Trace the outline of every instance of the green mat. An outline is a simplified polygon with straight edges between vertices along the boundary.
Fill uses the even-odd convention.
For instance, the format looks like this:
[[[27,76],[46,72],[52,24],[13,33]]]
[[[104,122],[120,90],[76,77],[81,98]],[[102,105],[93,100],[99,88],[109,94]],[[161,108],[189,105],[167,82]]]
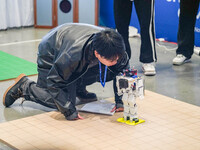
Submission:
[[[26,74],[27,75],[33,75],[38,73],[37,70],[37,64],[33,63],[17,57],[6,53],[1,51],[0,52],[0,81],[10,79],[15,78],[22,73]]]

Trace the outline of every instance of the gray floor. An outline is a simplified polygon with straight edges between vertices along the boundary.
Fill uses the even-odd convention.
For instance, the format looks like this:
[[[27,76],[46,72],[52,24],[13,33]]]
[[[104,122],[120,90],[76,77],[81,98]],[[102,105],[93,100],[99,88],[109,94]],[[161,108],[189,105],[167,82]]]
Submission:
[[[156,46],[157,50],[158,61],[156,64],[156,68],[157,72],[156,76],[144,76],[145,80],[145,86],[147,90],[153,91],[176,99],[182,101],[195,105],[200,106],[200,100],[199,96],[200,88],[200,57],[194,54],[190,62],[181,66],[172,66],[172,60],[175,55],[175,49],[176,45],[172,44],[164,43],[158,43],[158,41]],[[32,28],[13,29],[5,31],[0,31],[0,50],[35,63],[37,58],[37,48],[39,43],[38,39],[40,39],[50,30],[46,29],[36,29]],[[4,108],[4,107],[1,101],[0,106],[0,122],[4,122],[21,118],[38,114],[48,111],[51,111],[51,109],[29,102],[25,102],[22,107],[20,104],[20,99],[9,108]],[[130,38],[130,41],[132,49],[132,54],[131,65],[138,69],[139,75],[142,75],[141,64],[139,60],[140,38],[136,37],[134,38]],[[88,90],[96,93],[100,100],[101,99],[113,96],[112,87],[112,82],[107,83],[105,88],[102,88],[100,84],[96,83],[88,87]],[[0,101],[3,97],[3,94],[8,87],[15,81],[9,80],[0,82]],[[5,144],[0,143],[0,149],[10,149]],[[32,76],[29,78],[35,81],[37,80],[37,76]]]

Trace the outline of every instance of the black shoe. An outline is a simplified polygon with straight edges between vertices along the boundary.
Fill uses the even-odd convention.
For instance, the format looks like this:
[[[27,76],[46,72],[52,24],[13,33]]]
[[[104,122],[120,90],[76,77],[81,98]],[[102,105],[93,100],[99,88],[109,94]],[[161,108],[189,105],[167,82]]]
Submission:
[[[28,79],[25,74],[21,74],[15,79],[15,83],[7,89],[5,93],[4,92],[3,101],[3,105],[6,107],[8,107],[14,103],[18,98],[23,97],[21,85],[22,87],[23,83],[25,83]]]
[[[84,91],[77,91],[77,93],[76,93],[78,98],[79,98],[81,102],[87,103],[88,102],[97,101],[97,97],[95,93],[88,92],[87,90],[82,90]]]

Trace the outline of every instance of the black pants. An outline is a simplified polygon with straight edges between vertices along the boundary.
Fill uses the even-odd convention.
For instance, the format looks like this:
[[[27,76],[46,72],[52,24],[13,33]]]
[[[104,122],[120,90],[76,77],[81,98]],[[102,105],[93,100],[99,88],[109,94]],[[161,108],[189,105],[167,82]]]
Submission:
[[[48,71],[48,70],[40,68],[38,68],[38,78],[37,83],[33,81],[29,80],[25,84],[23,87],[23,94],[26,100],[32,101],[48,107],[57,109],[57,107],[52,97],[47,88],[46,77],[47,77]],[[99,82],[99,69],[98,65],[88,69],[88,70],[82,77],[75,82],[71,84],[67,87],[66,86],[67,90],[70,94],[69,94],[71,102],[75,105],[76,97],[76,89],[79,88],[84,88],[88,85],[90,85],[96,82]],[[113,80],[114,76],[114,74],[108,70],[107,75],[106,82],[109,81]],[[119,100],[119,98],[121,97],[117,96],[117,93],[116,82],[113,82],[114,86],[114,91],[116,96],[116,100]],[[102,67],[102,72],[104,72],[104,67]],[[105,73],[102,73],[102,78],[104,74]],[[120,104],[122,102],[120,98]]]
[[[177,54],[182,54],[186,57],[190,59],[194,51],[194,29],[196,21],[196,17],[199,6],[199,4],[200,0],[181,0],[180,3],[180,13],[179,22],[178,37],[177,35],[178,41],[178,45]]]
[[[140,61],[143,63],[149,63],[154,62],[157,60],[155,48],[155,38],[154,19],[154,1],[156,0],[134,0],[134,3],[139,21],[141,30],[141,42],[140,57]],[[126,48],[126,50],[129,56],[130,59],[131,57],[131,52],[130,45],[128,39],[129,35],[129,31],[128,29],[130,22],[132,10],[132,1],[128,0],[114,0],[114,11],[115,21],[116,27],[118,31],[123,37],[125,42]]]

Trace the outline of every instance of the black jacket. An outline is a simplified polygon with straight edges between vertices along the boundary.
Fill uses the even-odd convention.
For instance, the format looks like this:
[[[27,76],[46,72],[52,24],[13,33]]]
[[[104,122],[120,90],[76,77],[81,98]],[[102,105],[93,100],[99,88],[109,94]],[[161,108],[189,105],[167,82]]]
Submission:
[[[76,107],[75,109],[75,104],[70,101],[70,94],[66,87],[70,87],[72,85],[85,73],[86,73],[90,63],[96,59],[98,59],[94,55],[94,49],[92,45],[92,39],[95,33],[99,32],[105,28],[103,28],[86,24],[80,24],[73,23],[69,24],[65,24],[57,27],[51,30],[43,39],[39,46],[38,59],[37,61],[38,65],[38,70],[43,70],[43,72],[39,72],[39,76],[42,76],[43,79],[46,79],[46,85],[56,104],[58,108],[66,117],[72,116],[77,116]],[[109,67],[109,70],[116,74],[120,71],[127,65],[128,59],[127,55],[125,55],[116,66]]]

